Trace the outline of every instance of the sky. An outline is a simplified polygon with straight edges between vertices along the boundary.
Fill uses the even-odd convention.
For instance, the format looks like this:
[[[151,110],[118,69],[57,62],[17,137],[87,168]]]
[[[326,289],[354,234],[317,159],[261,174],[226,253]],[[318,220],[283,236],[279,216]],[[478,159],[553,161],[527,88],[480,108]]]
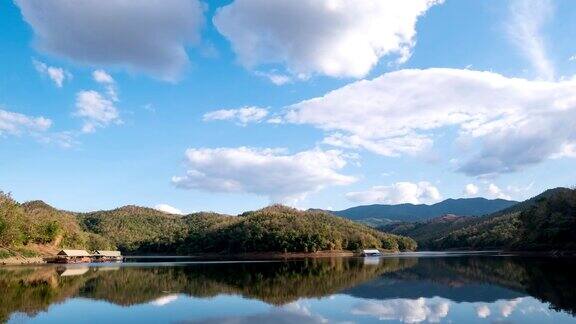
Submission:
[[[58,208],[76,211],[101,210],[134,203],[174,213],[213,211],[233,214],[278,202],[299,208],[342,209],[360,204],[434,203],[448,198],[479,197],[523,200],[551,187],[576,185],[576,2],[565,0],[456,1],[426,0],[396,1],[364,0],[145,0],[139,1],[113,0],[13,0],[0,2],[0,188],[20,201],[41,199]]]

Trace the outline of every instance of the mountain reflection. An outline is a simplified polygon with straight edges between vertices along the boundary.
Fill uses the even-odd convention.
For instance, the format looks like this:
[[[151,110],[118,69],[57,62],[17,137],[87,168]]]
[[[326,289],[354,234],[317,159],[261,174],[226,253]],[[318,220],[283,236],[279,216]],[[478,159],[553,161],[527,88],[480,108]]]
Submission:
[[[323,322],[323,317],[313,314],[297,301],[304,298],[321,298],[338,294],[358,299],[351,307],[350,312],[355,315],[397,320],[406,322],[439,321],[447,316],[452,302],[474,303],[477,318],[485,318],[497,312],[506,318],[524,298],[530,296],[550,304],[551,308],[575,314],[576,296],[574,290],[565,287],[574,287],[576,283],[571,274],[576,270],[576,263],[570,258],[475,257],[425,258],[386,258],[367,261],[357,258],[313,259],[278,262],[216,263],[191,263],[168,265],[125,265],[88,267],[84,266],[55,267],[51,266],[0,268],[0,321],[7,321],[13,313],[20,312],[32,316],[47,310],[49,306],[77,297],[103,301],[122,306],[145,304],[163,306],[175,302],[182,296],[201,298],[229,295],[258,300],[274,306],[268,313],[248,315],[243,317],[228,317],[214,318],[214,322]]]

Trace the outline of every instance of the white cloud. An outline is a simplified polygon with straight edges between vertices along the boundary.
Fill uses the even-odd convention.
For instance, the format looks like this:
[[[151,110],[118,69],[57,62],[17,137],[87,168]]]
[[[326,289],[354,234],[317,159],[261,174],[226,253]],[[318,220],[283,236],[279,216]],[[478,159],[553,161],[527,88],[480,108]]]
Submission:
[[[419,298],[414,300],[408,299],[392,299],[378,302],[374,301],[369,301],[356,305],[351,312],[356,315],[368,315],[376,317],[380,320],[384,320],[389,321],[393,320],[405,323],[419,323],[425,321],[434,323],[439,322],[448,315],[450,305],[448,301],[444,300],[437,300],[431,299]]]
[[[96,82],[104,84],[113,84],[116,82],[115,81],[112,76],[105,71],[103,70],[95,70],[92,75],[93,75],[93,78]]]
[[[470,183],[471,184],[467,184],[464,189],[464,194],[469,197],[475,197],[479,192],[479,188],[477,185]]]
[[[255,74],[262,77],[267,78],[271,82],[276,85],[280,86],[292,82],[292,78],[290,76],[283,74],[275,72],[266,72],[256,71]]]
[[[547,21],[553,16],[554,10],[552,2],[548,0],[514,0],[510,2],[510,18],[507,26],[508,32],[512,40],[520,49],[524,55],[530,62],[541,78],[548,80],[553,80],[555,74],[554,67],[546,52],[546,47],[545,40],[542,34],[542,30]]]
[[[243,65],[250,68],[271,63],[285,64],[287,71],[299,78],[305,78],[310,75],[316,73],[337,77],[363,77],[375,66],[382,57],[393,54],[399,57],[397,61],[404,62],[409,58],[415,42],[417,20],[432,6],[442,1],[430,0],[413,0],[398,2],[371,0],[305,0],[301,1],[285,0],[235,0],[230,4],[218,9],[213,20],[217,30],[228,39]]]
[[[95,70],[92,75],[94,80],[95,81],[100,84],[104,85],[105,88],[108,96],[112,101],[118,101],[118,96],[116,87],[116,83],[112,76],[105,71],[103,70]]]
[[[319,97],[303,101],[288,107],[284,117],[285,122],[312,125],[328,132],[324,142],[335,146],[368,150],[386,156],[394,156],[424,152],[433,145],[435,135],[449,128],[457,128],[459,136],[459,143],[468,143],[458,147],[462,152],[458,170],[469,175],[484,176],[517,171],[525,167],[555,156],[565,147],[576,143],[576,79],[553,82],[508,78],[495,73],[466,70],[437,68],[422,70],[403,70],[387,73],[372,80],[357,81]]]
[[[511,196],[507,194],[500,188],[496,185],[492,183],[490,183],[487,188],[487,192],[491,198],[495,198],[502,199],[511,200]]]
[[[58,88],[62,87],[65,80],[70,80],[73,76],[62,68],[50,66],[42,62],[35,60],[33,60],[34,67],[40,74],[48,76],[55,84]]]
[[[250,106],[240,108],[236,109],[226,109],[218,110],[206,113],[203,117],[203,121],[226,120],[233,120],[237,122],[237,124],[244,126],[250,123],[258,123],[262,121],[268,114],[268,109],[258,107]]]
[[[23,114],[0,109],[0,138],[10,135],[15,136],[28,136],[41,143],[48,144],[54,144],[63,148],[69,148],[77,143],[74,134],[67,132],[51,132],[50,129],[52,126],[52,120],[45,117],[34,117]]]
[[[317,191],[328,185],[346,185],[356,181],[354,177],[337,172],[345,166],[349,157],[336,150],[323,151],[318,149],[301,152],[291,155],[282,150],[274,149],[259,149],[243,147],[237,148],[191,148],[186,151],[187,173],[183,176],[176,176],[171,179],[177,187],[187,189],[197,189],[215,192],[250,193],[269,197],[272,202],[294,203],[303,198],[309,193]]]
[[[435,202],[439,201],[442,197],[438,189],[430,183],[422,181],[424,182],[413,183],[409,182],[398,182],[388,186],[375,186],[366,191],[352,192],[346,194],[347,199],[359,203],[382,203],[389,204],[410,203],[415,204]]]
[[[81,91],[77,94],[76,101],[76,116],[83,118],[84,122],[82,130],[83,132],[88,133],[94,132],[97,127],[103,127],[107,126],[111,123],[121,123],[118,111],[113,102],[113,101],[106,98],[97,91],[90,90],[88,91]]]
[[[491,313],[490,308],[486,305],[481,305],[476,307],[476,312],[478,317],[481,318],[487,318]]]
[[[185,46],[199,42],[200,30],[204,23],[203,6],[199,0],[151,0],[141,1],[105,0],[64,1],[60,0],[15,0],[26,22],[32,26],[35,34],[37,47],[44,51],[69,58],[78,62],[99,65],[123,66],[131,70],[142,70],[159,78],[170,80],[177,79],[189,61]]]
[[[170,214],[183,215],[184,213],[179,209],[174,207],[167,204],[159,204],[154,206],[154,209]]]
[[[483,180],[481,184],[479,185],[471,183],[465,186],[463,192],[465,196],[470,197],[476,197],[480,196],[485,197],[492,199],[500,199],[513,200],[511,199],[521,200],[525,199],[529,196],[531,192],[533,187],[533,183],[523,186],[507,185],[506,187],[502,188],[495,184],[487,181]]]
[[[571,61],[576,61],[576,55],[571,55],[573,56],[570,56],[568,60]]]
[[[44,117],[34,117],[18,113],[7,111],[0,108],[0,136],[5,135],[14,135],[33,134],[46,131],[52,126],[52,121]]]

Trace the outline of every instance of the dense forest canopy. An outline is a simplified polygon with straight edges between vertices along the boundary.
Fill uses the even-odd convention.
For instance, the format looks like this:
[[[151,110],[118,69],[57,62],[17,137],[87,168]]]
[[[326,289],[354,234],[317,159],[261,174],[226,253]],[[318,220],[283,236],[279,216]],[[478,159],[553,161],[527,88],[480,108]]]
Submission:
[[[278,205],[234,216],[211,213],[196,213],[183,216],[168,214],[154,209],[135,206],[126,206],[112,210],[87,213],[73,213],[58,210],[40,201],[19,204],[6,194],[2,194],[0,202],[0,246],[5,257],[18,251],[33,250],[34,245],[50,246],[53,252],[59,248],[90,249],[88,250],[117,248],[126,254],[173,254],[218,253],[281,252],[308,252],[345,250],[354,251],[364,248],[378,248],[390,251],[416,250],[416,243],[412,239],[382,232],[324,212],[302,211]]]
[[[40,245],[53,250],[60,248],[103,249],[115,248],[113,244],[108,240],[97,234],[84,231],[74,215],[57,210],[40,201],[34,201],[20,204],[14,200],[7,194],[0,192],[0,257],[6,257],[18,254],[30,256],[35,254],[35,249],[25,248]]]
[[[58,210],[40,201],[36,201],[20,204],[6,194],[0,194],[0,256],[5,257],[19,253],[29,253],[29,247],[42,246],[55,250],[61,248],[104,249],[117,248],[126,254],[169,254],[279,252],[306,252],[346,250],[355,251],[365,248],[376,248],[392,251],[411,251],[416,249],[417,242],[421,249],[497,249],[520,250],[576,250],[572,234],[576,229],[576,189],[556,188],[547,191],[531,199],[490,215],[475,217],[448,215],[423,222],[403,222],[391,224],[376,229],[318,210],[303,211],[278,205],[233,216],[211,213],[196,213],[183,216],[168,214],[154,209],[135,206],[126,206],[112,210],[87,213],[73,213]]]
[[[576,189],[557,188],[546,191],[535,197],[499,212],[487,216],[470,218],[466,217],[438,218],[426,222],[390,224],[380,229],[393,233],[409,236],[417,240],[421,248],[430,249],[488,249],[531,250],[576,250],[576,244],[573,234],[576,230]]]

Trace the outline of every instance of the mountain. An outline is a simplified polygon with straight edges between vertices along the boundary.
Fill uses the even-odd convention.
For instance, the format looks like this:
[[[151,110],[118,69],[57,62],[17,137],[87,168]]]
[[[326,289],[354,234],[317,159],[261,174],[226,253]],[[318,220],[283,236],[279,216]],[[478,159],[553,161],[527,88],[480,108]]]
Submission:
[[[412,238],[417,241],[420,249],[426,249],[430,247],[430,242],[435,240],[463,227],[474,223],[477,218],[474,217],[460,216],[450,214],[437,217],[426,221],[418,222],[398,222],[390,223],[377,227],[380,230],[398,235],[404,235]]]
[[[23,255],[29,252],[37,254],[54,254],[59,248],[84,249],[92,250],[117,248],[125,254],[184,254],[201,253],[312,252],[330,250],[356,250],[366,248],[379,248],[391,251],[416,250],[416,242],[412,239],[382,232],[355,222],[323,212],[302,211],[278,205],[233,216],[211,213],[196,213],[183,216],[165,213],[154,209],[136,206],[126,206],[111,210],[82,213],[67,212],[56,209],[41,201],[36,201],[20,204],[7,195],[0,193],[0,258]]]
[[[333,214],[370,225],[374,226],[383,225],[392,222],[409,222],[422,221],[447,214],[453,214],[463,216],[480,216],[490,214],[510,207],[518,203],[516,201],[512,201],[500,199],[491,200],[483,198],[463,198],[459,199],[448,199],[438,203],[430,205],[420,204],[416,205],[412,204],[386,205],[375,204],[373,205],[359,206],[339,211],[332,211]]]
[[[313,252],[325,250],[346,250],[353,251],[366,248],[378,248],[393,251],[415,250],[416,242],[408,238],[381,232],[361,224],[323,212],[303,211],[279,205],[275,205],[260,210],[244,213],[236,217],[216,215],[203,215],[188,217],[189,229],[188,235],[179,250],[185,254],[200,252],[225,252],[236,253],[273,251],[278,252]]]
[[[399,235],[405,235],[413,238],[418,242],[420,249],[433,249],[437,250],[452,249],[500,249],[523,250],[576,250],[576,242],[573,238],[573,234],[576,229],[576,190],[565,188],[556,188],[545,191],[541,194],[509,208],[489,215],[473,218],[451,217],[442,217],[422,222],[409,222],[385,225],[380,227],[381,230]]]

